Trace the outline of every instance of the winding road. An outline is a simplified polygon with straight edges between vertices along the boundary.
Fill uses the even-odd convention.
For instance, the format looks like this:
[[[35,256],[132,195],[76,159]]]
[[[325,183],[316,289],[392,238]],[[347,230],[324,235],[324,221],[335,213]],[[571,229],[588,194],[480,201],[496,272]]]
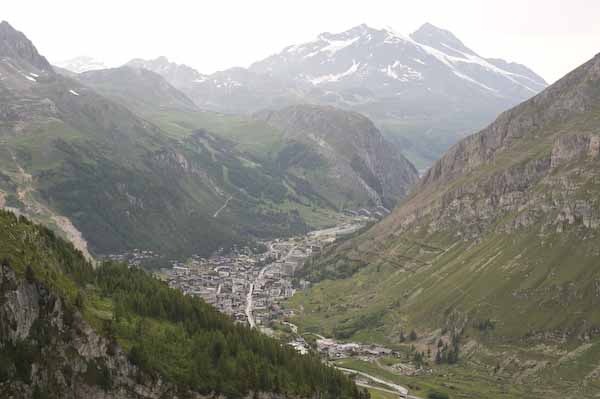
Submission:
[[[251,283],[249,289],[246,299],[246,305],[245,312],[249,324],[252,329],[256,328],[256,323],[253,314],[253,294],[255,285],[260,283],[264,278],[264,274],[268,268],[270,268],[272,264],[268,264],[261,269],[255,281],[256,282]],[[290,249],[287,255],[283,258],[284,262],[289,257],[296,248],[295,246]]]
[[[232,198],[232,196],[229,196],[223,205],[214,213],[213,218],[217,218],[219,216],[220,212],[224,210],[228,205],[228,204]]]

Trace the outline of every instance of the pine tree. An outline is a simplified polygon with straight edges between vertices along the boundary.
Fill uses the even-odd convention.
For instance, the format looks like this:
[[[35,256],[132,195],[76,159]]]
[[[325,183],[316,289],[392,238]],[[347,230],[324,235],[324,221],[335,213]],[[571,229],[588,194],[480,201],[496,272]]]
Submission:
[[[410,340],[413,341],[417,340],[418,337],[416,331],[413,329],[410,334],[409,337]]]

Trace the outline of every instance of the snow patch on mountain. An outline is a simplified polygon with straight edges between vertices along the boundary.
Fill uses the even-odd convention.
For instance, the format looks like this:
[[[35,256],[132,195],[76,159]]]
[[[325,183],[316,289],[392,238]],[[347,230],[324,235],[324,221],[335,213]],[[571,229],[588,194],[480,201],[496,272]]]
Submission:
[[[412,80],[422,80],[423,78],[421,73],[413,69],[409,66],[403,64],[398,60],[391,64],[379,70],[385,73],[389,77],[393,79],[405,82]]]
[[[328,44],[306,55],[305,58],[310,58],[315,56],[321,53],[330,53],[327,55],[331,56],[343,49],[350,46],[360,39],[360,37],[356,37],[351,39],[343,40],[333,40],[327,39],[322,36],[318,38]]]
[[[330,74],[317,77],[310,79],[310,80],[313,85],[317,85],[328,82],[335,82],[340,80],[345,77],[349,76],[357,72],[359,68],[360,64],[353,60],[352,66],[345,71],[341,73],[337,74]]]
[[[493,93],[498,94],[498,91],[474,79],[455,70],[453,70],[453,73],[457,76],[480,87]]]

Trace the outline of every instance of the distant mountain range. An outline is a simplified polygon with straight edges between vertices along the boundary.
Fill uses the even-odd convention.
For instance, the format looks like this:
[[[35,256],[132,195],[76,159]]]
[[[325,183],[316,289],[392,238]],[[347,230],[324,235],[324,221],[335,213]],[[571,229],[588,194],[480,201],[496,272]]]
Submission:
[[[108,68],[103,62],[88,56],[80,56],[71,59],[60,61],[53,64],[58,67],[69,71],[75,73],[80,73],[93,70],[105,69]]]
[[[308,126],[285,120],[297,114],[282,114],[275,120],[285,124],[285,130],[263,117],[233,116],[200,110],[194,102],[159,75],[151,71],[128,67],[87,71],[78,74],[51,66],[25,35],[3,22],[0,28],[0,208],[8,208],[52,227],[84,252],[94,255],[120,253],[136,248],[151,249],[165,256],[187,257],[194,253],[207,255],[219,248],[260,238],[284,236],[331,224],[343,208],[392,206],[404,197],[416,179],[416,172],[410,163],[395,151],[368,119],[354,113],[323,107],[302,108],[302,117],[315,123]],[[314,140],[301,140],[299,131],[311,134]],[[348,147],[345,143],[350,137],[362,146]],[[309,160],[317,162],[319,168],[301,166]]]
[[[425,24],[409,36],[400,35],[389,29],[375,29],[363,24],[341,33],[322,33],[314,41],[287,47],[281,52],[253,64],[248,68],[234,68],[208,75],[202,74],[187,66],[171,63],[164,56],[154,60],[133,60],[127,65],[148,69],[160,74],[185,93],[201,108],[230,113],[252,113],[265,108],[279,108],[296,103],[309,103],[331,105],[360,112],[372,118],[384,133],[401,144],[404,154],[420,167],[426,167],[455,141],[489,122],[500,112],[534,95],[546,87],[545,80],[525,66],[498,59],[481,57],[466,46],[452,33],[429,24]]]

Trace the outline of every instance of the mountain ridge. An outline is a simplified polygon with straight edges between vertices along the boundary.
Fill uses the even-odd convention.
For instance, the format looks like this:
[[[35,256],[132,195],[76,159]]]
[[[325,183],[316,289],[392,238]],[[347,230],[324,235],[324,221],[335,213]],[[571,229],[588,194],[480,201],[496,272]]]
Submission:
[[[280,52],[255,62],[247,69],[235,68],[206,75],[197,74],[186,79],[169,78],[167,72],[162,73],[173,84],[187,94],[200,108],[230,113],[252,113],[261,109],[280,108],[299,103],[330,105],[362,113],[372,119],[386,136],[402,145],[404,154],[421,169],[428,166],[452,144],[469,132],[483,127],[498,113],[534,95],[547,85],[543,79],[523,65],[479,56],[448,31],[426,24],[410,36],[400,35],[389,29],[376,29],[363,24],[339,33],[321,33],[315,40],[286,47]],[[149,68],[160,74],[161,70],[150,61],[145,64],[137,59],[132,66]],[[430,44],[418,43],[418,39]]]
[[[8,55],[12,55],[15,59],[23,59],[38,69],[49,73],[53,73],[53,69],[47,59],[39,54],[32,42],[21,32],[15,29],[6,21],[2,21],[0,24],[0,53]]]
[[[370,120],[361,114],[340,110],[330,106],[302,105],[295,105],[276,111],[270,110],[257,113],[256,117],[281,130],[286,144],[280,151],[277,162],[282,168],[292,170],[313,185],[317,191],[331,203],[339,203],[338,196],[327,192],[333,187],[341,187],[340,191],[347,192],[346,198],[350,203],[338,207],[339,209],[352,208],[361,202],[371,202],[372,206],[381,206],[392,208],[400,200],[406,196],[417,177],[417,172],[412,164],[401,155],[395,153],[392,144],[388,143]],[[319,176],[314,176],[312,171],[316,166],[307,164],[306,160],[298,159],[298,155],[290,153],[297,150],[299,145],[308,145],[306,156],[313,163],[317,164],[320,171]],[[327,176],[323,182],[323,170],[327,170]],[[359,202],[356,198],[366,198]]]
[[[332,225],[345,205],[359,208],[373,205],[382,200],[395,202],[404,196],[414,176],[412,166],[398,158],[387,157],[391,165],[402,170],[392,175],[398,178],[383,185],[390,192],[352,197],[357,190],[351,189],[342,192],[336,181],[329,180],[328,191],[320,193],[302,176],[284,173],[275,162],[291,155],[278,153],[282,144],[279,130],[258,119],[231,116],[200,110],[191,100],[158,74],[138,68],[124,67],[65,75],[36,68],[28,60],[46,66],[30,41],[6,25],[0,63],[0,95],[2,99],[0,133],[0,204],[52,227],[63,236],[80,243],[80,249],[102,256],[126,253],[135,249],[151,250],[163,257],[184,259],[194,254],[208,255],[218,249],[238,244],[250,244],[252,240],[292,235]],[[369,179],[374,175],[368,166],[355,164]],[[357,138],[373,130],[367,123],[363,132],[353,128]],[[355,171],[346,166],[349,175],[366,185]],[[338,111],[340,122],[347,119],[343,111]],[[22,56],[15,50],[28,45]],[[371,182],[382,183],[377,175]],[[311,154],[316,146],[305,151]]]

